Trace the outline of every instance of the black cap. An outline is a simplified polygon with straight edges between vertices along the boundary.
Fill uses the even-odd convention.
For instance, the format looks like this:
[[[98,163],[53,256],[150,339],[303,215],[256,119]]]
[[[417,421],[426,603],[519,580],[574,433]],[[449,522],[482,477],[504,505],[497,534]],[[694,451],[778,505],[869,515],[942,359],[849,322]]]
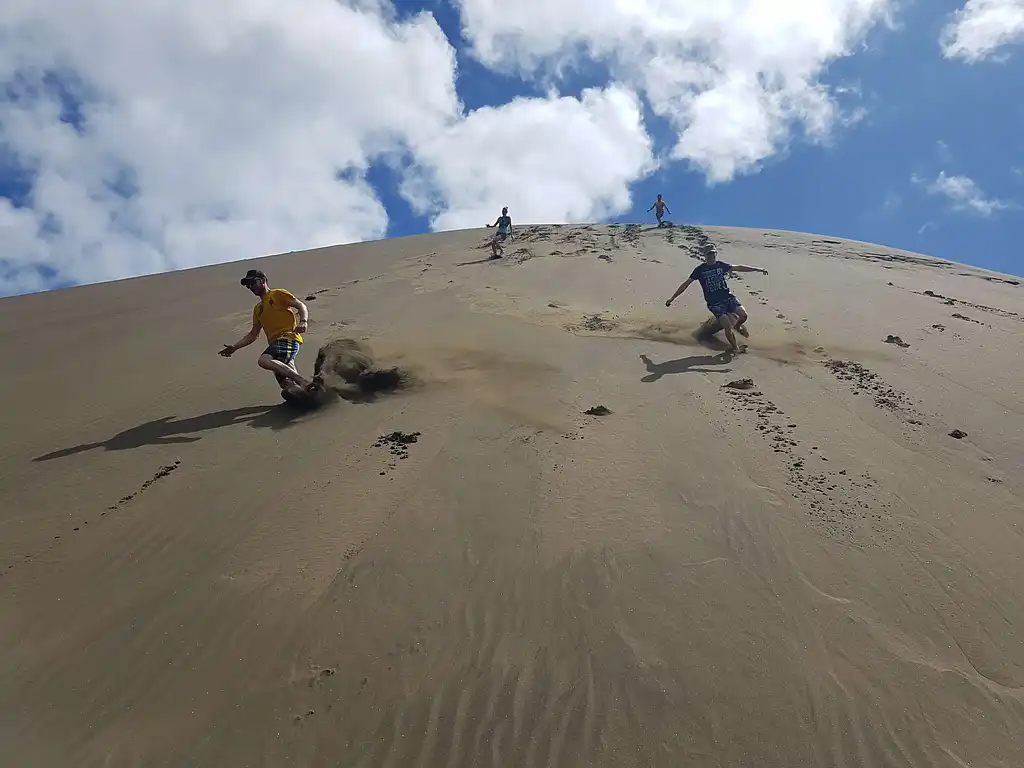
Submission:
[[[244,286],[248,285],[250,282],[259,281],[266,281],[266,274],[260,270],[251,269],[247,271],[245,277],[240,280],[240,284]]]

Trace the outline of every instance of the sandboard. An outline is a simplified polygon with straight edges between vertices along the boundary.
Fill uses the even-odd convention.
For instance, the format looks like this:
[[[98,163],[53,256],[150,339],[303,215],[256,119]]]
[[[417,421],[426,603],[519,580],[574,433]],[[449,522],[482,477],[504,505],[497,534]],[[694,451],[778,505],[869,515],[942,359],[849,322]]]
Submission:
[[[288,403],[293,406],[306,409],[317,406],[317,389],[305,389],[293,384],[282,389],[281,394],[282,398]]]

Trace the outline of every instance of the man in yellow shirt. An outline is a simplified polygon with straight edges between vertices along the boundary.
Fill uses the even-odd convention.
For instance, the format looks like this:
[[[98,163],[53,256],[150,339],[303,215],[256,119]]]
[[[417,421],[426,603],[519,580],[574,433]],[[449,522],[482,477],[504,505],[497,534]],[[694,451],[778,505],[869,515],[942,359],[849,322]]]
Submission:
[[[261,299],[253,308],[252,327],[248,333],[232,345],[225,345],[219,354],[228,358],[236,351],[255,342],[262,328],[269,344],[257,361],[259,366],[274,373],[284,397],[287,389],[296,385],[305,389],[310,387],[311,383],[299,374],[295,365],[295,359],[303,342],[302,333],[307,331],[309,314],[307,306],[287,290],[269,287],[267,276],[261,270],[249,270],[239,282]]]

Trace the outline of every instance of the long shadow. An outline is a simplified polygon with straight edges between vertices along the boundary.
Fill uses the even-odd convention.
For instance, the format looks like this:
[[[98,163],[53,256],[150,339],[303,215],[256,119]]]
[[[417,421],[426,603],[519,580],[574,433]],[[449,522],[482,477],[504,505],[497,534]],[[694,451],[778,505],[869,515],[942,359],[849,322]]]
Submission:
[[[733,356],[728,351],[715,355],[697,355],[668,361],[661,363],[655,363],[646,355],[639,355],[649,373],[640,380],[646,383],[654,382],[666,375],[692,372],[721,374],[731,372],[730,368],[704,368],[696,366],[723,365],[731,361]]]
[[[454,265],[458,267],[465,266],[488,263],[494,261],[500,260],[503,257],[486,257],[488,258],[458,263]]]
[[[198,433],[244,423],[256,428],[282,429],[292,423],[300,413],[286,404],[271,406],[253,406],[217,411],[197,416],[177,420],[173,417],[165,417],[127,429],[102,442],[83,444],[62,449],[34,458],[34,462],[47,461],[70,456],[94,449],[104,449],[110,451],[134,449],[146,445],[168,445],[192,443],[202,439]]]

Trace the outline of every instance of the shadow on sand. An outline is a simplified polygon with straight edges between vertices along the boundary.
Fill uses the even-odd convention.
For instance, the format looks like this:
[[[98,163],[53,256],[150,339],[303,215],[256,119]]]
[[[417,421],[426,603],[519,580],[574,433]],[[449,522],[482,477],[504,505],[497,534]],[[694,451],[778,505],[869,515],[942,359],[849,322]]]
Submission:
[[[727,364],[734,358],[730,352],[722,352],[715,355],[698,355],[657,363],[653,362],[647,355],[640,355],[640,359],[644,362],[649,374],[640,380],[646,383],[654,382],[666,375],[692,372],[720,374],[729,373],[731,368],[709,368],[697,366],[718,366]]]
[[[458,267],[481,264],[487,263],[499,260],[503,257],[500,256],[496,257],[490,256],[485,258],[481,259],[463,262],[454,265]]]
[[[102,442],[77,445],[36,457],[32,461],[39,462],[66,457],[94,449],[104,449],[109,451],[128,450],[147,445],[167,445],[191,443],[201,439],[201,435],[195,434],[238,424],[247,424],[255,428],[282,429],[292,424],[301,413],[287,404],[253,406],[217,411],[197,416],[181,419],[166,417],[129,428]]]

